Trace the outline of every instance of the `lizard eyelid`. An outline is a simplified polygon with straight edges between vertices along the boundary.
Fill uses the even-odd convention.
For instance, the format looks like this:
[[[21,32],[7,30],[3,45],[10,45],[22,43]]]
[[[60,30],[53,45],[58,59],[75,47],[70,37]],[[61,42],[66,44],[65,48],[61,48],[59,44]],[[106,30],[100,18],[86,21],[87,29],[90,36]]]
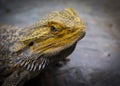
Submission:
[[[53,26],[50,27],[50,28],[52,32],[56,32],[58,30]]]

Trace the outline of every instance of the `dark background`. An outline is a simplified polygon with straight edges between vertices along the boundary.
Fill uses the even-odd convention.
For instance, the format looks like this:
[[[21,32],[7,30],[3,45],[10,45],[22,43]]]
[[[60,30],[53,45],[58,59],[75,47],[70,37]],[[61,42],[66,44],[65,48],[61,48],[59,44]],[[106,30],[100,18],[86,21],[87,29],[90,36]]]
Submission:
[[[42,72],[41,73],[38,77],[29,81],[24,85],[27,86],[120,86],[120,25],[120,0],[0,0],[0,23],[9,24],[25,28],[28,24],[29,25],[43,17],[46,13],[47,14],[52,11],[57,10],[61,10],[68,7],[71,7],[76,10],[81,19],[85,22],[86,26],[86,34],[85,38],[80,41],[79,42],[74,52],[69,56],[70,60],[69,62],[61,67],[52,67]]]

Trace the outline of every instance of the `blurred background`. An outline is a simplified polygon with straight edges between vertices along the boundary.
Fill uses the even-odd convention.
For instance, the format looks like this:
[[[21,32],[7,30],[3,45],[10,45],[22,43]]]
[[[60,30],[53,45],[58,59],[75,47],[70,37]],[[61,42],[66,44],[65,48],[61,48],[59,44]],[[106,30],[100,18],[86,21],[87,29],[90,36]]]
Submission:
[[[26,82],[25,86],[120,86],[120,26],[119,28],[120,22],[120,0],[0,0],[0,23],[4,24],[8,24],[18,26],[23,28],[37,21],[45,15],[52,11],[59,10],[69,7],[73,8],[78,14],[81,19],[85,22],[86,28],[86,36],[82,40],[78,42],[77,46],[74,52],[69,56],[70,60],[69,62],[61,67],[52,67],[48,69],[43,72],[37,77],[27,82]]]

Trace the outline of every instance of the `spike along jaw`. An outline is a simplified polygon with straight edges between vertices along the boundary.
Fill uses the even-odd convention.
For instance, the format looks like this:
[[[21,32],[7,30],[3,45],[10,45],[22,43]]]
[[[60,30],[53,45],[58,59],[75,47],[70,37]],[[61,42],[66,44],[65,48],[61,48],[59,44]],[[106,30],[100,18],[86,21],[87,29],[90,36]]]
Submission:
[[[61,11],[56,11],[52,12],[44,18],[39,21],[33,25],[25,29],[29,30],[27,31],[26,31],[24,36],[19,40],[19,43],[16,43],[13,50],[16,51],[21,51],[21,53],[23,61],[22,65],[24,64],[25,65],[30,64],[32,68],[28,68],[29,71],[29,69],[33,70],[34,67],[31,65],[35,64],[35,65],[37,64],[36,68],[38,68],[38,65],[45,63],[45,61],[48,62],[46,61],[48,60],[44,59],[44,63],[41,59],[45,58],[45,57],[42,56],[52,55],[50,56],[55,55],[64,49],[69,47],[77,41],[83,38],[85,34],[85,28],[83,23],[77,15],[73,9],[69,8],[68,8]],[[19,63],[21,63],[22,62],[20,59]],[[38,60],[39,59],[41,60]]]

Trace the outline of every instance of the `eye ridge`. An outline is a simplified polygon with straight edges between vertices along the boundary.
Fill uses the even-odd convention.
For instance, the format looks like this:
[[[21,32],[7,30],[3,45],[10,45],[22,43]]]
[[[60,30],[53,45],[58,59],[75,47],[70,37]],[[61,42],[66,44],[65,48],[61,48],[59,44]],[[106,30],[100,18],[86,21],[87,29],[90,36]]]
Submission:
[[[56,32],[57,30],[54,26],[50,26],[52,27],[50,28],[52,32]]]

